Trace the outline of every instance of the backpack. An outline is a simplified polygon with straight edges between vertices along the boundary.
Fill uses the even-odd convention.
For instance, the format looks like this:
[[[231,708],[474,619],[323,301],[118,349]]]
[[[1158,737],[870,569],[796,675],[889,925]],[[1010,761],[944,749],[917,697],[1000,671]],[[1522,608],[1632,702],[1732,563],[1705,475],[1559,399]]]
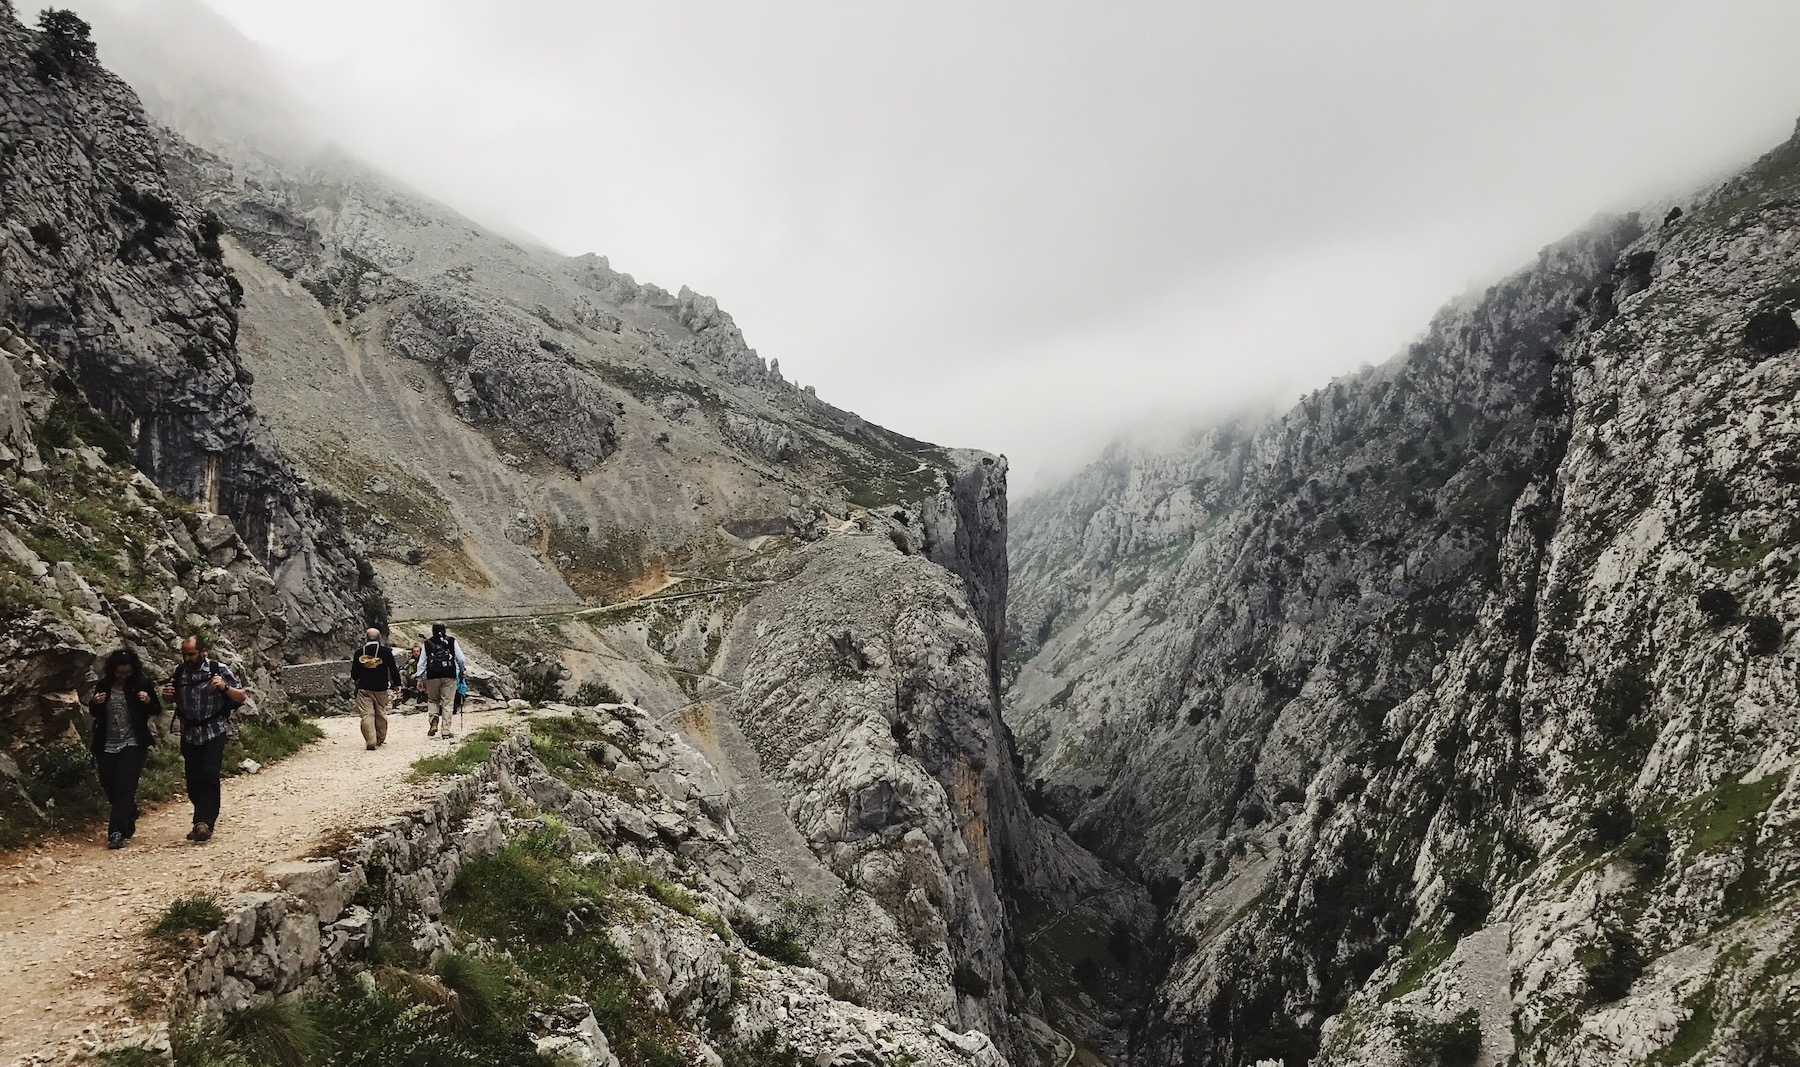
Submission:
[[[426,678],[452,678],[458,675],[455,654],[456,645],[453,637],[445,636],[428,638],[424,646]]]
[[[363,646],[356,660],[359,666],[369,671],[379,670],[383,665],[379,642],[371,641]]]
[[[177,711],[181,718],[188,721],[205,722],[214,718],[229,717],[242,708],[245,702],[233,699],[223,691],[218,691],[218,700],[223,709],[223,715],[209,716],[198,719],[191,719],[177,697]],[[202,685],[210,686],[212,678],[220,676],[220,664],[208,658],[202,661],[200,667],[206,678]]]

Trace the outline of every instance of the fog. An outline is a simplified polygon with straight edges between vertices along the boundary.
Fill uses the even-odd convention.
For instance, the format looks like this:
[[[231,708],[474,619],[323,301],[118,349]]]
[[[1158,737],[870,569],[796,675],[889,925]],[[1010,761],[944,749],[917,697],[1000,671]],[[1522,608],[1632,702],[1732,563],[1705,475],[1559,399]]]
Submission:
[[[481,221],[568,253],[597,252],[641,279],[715,295],[760,353],[833,402],[916,437],[1007,452],[1021,490],[1072,470],[1118,433],[1291,398],[1402,349],[1446,299],[1495,279],[1601,210],[1658,209],[1784,140],[1800,113],[1799,6],[1788,0],[1697,4],[1660,0],[1527,0],[1499,6],[1369,0],[1362,3],[1014,4],[885,3],[635,4],[573,0],[498,5],[488,0],[211,0],[213,10],[259,49],[223,64],[218,76],[254,85],[254,107],[288,107],[303,127]],[[102,57],[231,52],[194,0],[72,0],[95,24]]]

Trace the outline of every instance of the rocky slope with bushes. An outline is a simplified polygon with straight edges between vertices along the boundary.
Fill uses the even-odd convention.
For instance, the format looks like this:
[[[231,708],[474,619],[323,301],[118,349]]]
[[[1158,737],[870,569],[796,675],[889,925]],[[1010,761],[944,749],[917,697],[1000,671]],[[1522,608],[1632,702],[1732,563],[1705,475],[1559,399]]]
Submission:
[[[429,769],[456,774],[423,809],[326,856],[279,865],[271,872],[279,889],[226,902],[192,898],[168,909],[163,924],[194,948],[173,979],[172,1021],[137,1034],[108,1036],[102,1058],[125,1063],[136,1050],[170,1048],[177,1063],[370,1062],[429,1065],[566,1063],[636,1067],[689,1063],[779,1067],[805,1062],[996,1067],[1006,1062],[987,1035],[845,998],[831,966],[852,902],[821,910],[761,874],[728,784],[699,751],[634,706],[574,707],[523,708],[524,722],[481,730],[453,754],[432,759]]]
[[[1789,1063],[1795,1047],[1797,890],[1794,662],[1787,635],[1796,611],[1795,467],[1800,295],[1800,136],[1685,210],[1598,222],[1491,289],[1447,307],[1404,355],[1312,394],[1282,418],[1210,429],[1171,449],[1119,448],[1069,487],[1022,506],[1016,522],[1008,706],[1036,801],[1095,849],[1129,867],[1155,895],[1169,948],[1133,1046],[1138,1063],[1665,1063]]]
[[[41,34],[25,27],[8,8],[0,11],[0,315],[53,359],[64,383],[111,426],[110,447],[162,490],[229,518],[274,579],[287,622],[286,643],[297,652],[333,647],[361,621],[363,599],[374,593],[339,525],[320,513],[258,414],[249,389],[253,377],[237,353],[239,289],[225,267],[219,222],[171,190],[157,134],[129,88],[99,65],[80,25],[65,23]]]

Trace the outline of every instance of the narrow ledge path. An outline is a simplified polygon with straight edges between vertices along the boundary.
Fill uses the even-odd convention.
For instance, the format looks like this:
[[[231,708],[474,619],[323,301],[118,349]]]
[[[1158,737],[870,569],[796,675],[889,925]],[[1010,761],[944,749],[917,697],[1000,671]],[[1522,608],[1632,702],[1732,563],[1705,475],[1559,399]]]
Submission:
[[[104,826],[0,855],[0,1063],[16,1067],[54,1061],[86,1035],[134,1024],[126,1006],[127,984],[147,973],[145,928],[175,899],[195,893],[212,893],[225,902],[234,893],[274,888],[265,871],[274,863],[307,856],[338,833],[371,827],[422,802],[431,786],[407,781],[411,766],[420,757],[450,751],[467,731],[508,718],[502,710],[471,711],[459,720],[456,740],[426,736],[427,718],[422,712],[392,715],[386,746],[366,751],[356,718],[349,716],[316,719],[326,737],[257,774],[226,779],[218,833],[204,845],[186,841],[192,810],[184,801],[172,801],[143,812],[135,839],[118,851],[106,850]]]

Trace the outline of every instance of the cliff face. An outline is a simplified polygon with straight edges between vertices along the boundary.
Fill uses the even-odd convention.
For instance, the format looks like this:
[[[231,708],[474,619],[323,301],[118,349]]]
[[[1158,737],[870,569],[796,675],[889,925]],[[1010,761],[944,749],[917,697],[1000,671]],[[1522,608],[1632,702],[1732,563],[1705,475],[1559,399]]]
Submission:
[[[1080,992],[1069,976],[1086,959],[1096,986],[1126,982],[1123,963],[1063,951],[1091,927],[1125,945],[1147,933],[1149,912],[1141,893],[1071,843],[1054,824],[1030,812],[1018,784],[1010,737],[1000,721],[989,654],[995,632],[984,625],[1004,611],[1005,461],[975,453],[944,491],[913,509],[857,516],[783,562],[783,574],[733,618],[709,670],[728,695],[718,700],[754,751],[755,763],[783,790],[792,827],[829,874],[806,888],[836,894],[852,909],[841,963],[824,965],[852,996],[985,1030],[1022,1062],[1036,1062],[1054,1050],[1040,1045],[1044,1016],[1115,1055],[1120,1020]],[[931,543],[946,559],[940,566],[922,552]],[[1068,937],[1041,937],[1058,920]]]
[[[236,299],[215,226],[169,188],[156,135],[129,88],[56,37],[27,30],[8,9],[0,13],[0,208],[7,224],[0,245],[0,311],[61,362],[76,386],[125,439],[135,465],[164,490],[230,516],[274,576],[287,610],[290,641],[297,652],[333,645],[360,621],[364,593],[354,554],[337,526],[315,512],[310,495],[282,457],[251,396],[251,376],[238,356]]]
[[[1795,323],[1797,138],[1695,207],[1650,229],[1610,222],[1545,251],[1536,265],[1439,315],[1422,341],[1389,366],[1332,384],[1271,425],[1215,429],[1161,453],[1117,450],[1071,488],[1020,510],[1014,572],[1017,651],[1008,707],[1035,789],[1078,838],[1134,866],[1157,894],[1173,948],[1136,1050],[1142,1062],[1412,1063],[1479,1045],[1487,1062],[1761,1062],[1792,1046],[1795,902],[1794,670],[1784,628],[1795,612],[1792,459],[1800,434],[1788,411],[1800,376]]]

